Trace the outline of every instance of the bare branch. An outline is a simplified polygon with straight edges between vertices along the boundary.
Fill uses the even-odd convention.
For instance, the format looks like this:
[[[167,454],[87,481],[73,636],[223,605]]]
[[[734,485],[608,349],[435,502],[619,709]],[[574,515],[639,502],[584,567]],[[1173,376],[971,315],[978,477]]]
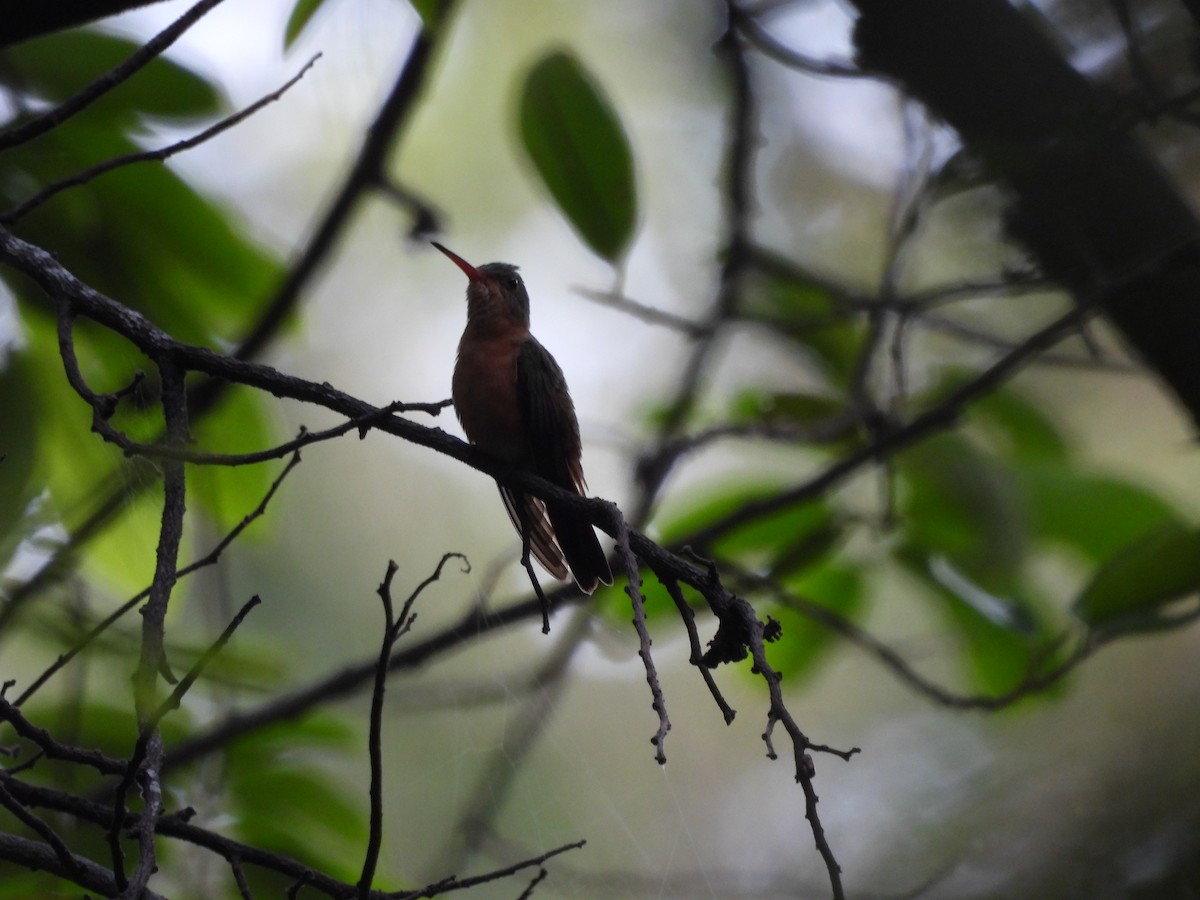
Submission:
[[[388,664],[396,638],[396,623],[391,594],[391,584],[399,568],[395,561],[389,561],[385,576],[378,590],[385,612],[384,634],[376,667],[369,721],[370,809],[368,842],[357,888],[360,900],[366,900],[370,893],[382,840],[383,813],[382,728],[382,714]]]
[[[611,508],[611,527],[615,533],[617,557],[623,561],[626,577],[625,591],[630,598],[633,614],[633,624],[638,635],[640,645],[638,654],[642,661],[652,698],[652,708],[659,718],[659,726],[652,740],[656,750],[655,759],[661,765],[666,764],[665,739],[671,727],[664,697],[651,651],[652,640],[647,627],[639,566],[630,544],[630,530],[618,508],[613,504]]]
[[[7,809],[23,824],[39,835],[55,853],[64,871],[78,884],[83,876],[83,867],[61,838],[48,823],[34,814],[12,796],[2,782],[0,782],[0,805]]]
[[[542,866],[548,860],[571,850],[579,849],[586,845],[585,839],[566,844],[542,854],[485,874],[461,879],[453,877],[428,885],[415,891],[394,893],[387,896],[396,900],[419,900],[419,898],[431,898],[450,892],[470,889],[479,885],[499,880],[529,868]]]
[[[689,638],[691,652],[689,660],[690,664],[698,668],[714,700],[722,714],[726,725],[732,724],[736,713],[722,694],[709,667],[703,662],[703,653],[696,625],[694,612],[687,602],[677,581],[669,579],[663,583],[674,601]]]
[[[626,313],[646,323],[666,327],[679,332],[690,338],[703,338],[709,335],[711,327],[640,302],[623,294],[610,291],[600,291],[577,285],[573,290],[578,294],[603,306]]]
[[[68,867],[64,865],[55,849],[48,845],[6,833],[0,833],[0,858],[30,869],[44,871],[67,880],[104,896],[115,896],[119,889],[111,872],[91,860],[72,854],[72,865]],[[160,895],[147,889],[141,896],[146,900],[166,900]]]

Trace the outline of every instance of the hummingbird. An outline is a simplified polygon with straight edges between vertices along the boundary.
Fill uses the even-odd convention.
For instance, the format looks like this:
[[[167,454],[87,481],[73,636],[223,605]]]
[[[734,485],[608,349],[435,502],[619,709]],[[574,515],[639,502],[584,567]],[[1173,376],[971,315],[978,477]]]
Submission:
[[[568,491],[583,496],[586,486],[582,467],[579,425],[563,372],[553,356],[530,334],[530,300],[516,266],[498,261],[476,267],[437,242],[431,242],[467,275],[467,322],[459,343],[452,383],[452,397],[459,420],[470,443],[515,468],[533,473]],[[612,584],[611,570],[591,524],[583,512],[500,485],[500,492],[510,519],[536,559],[556,578],[565,581],[570,573],[582,591],[591,594],[599,584]]]

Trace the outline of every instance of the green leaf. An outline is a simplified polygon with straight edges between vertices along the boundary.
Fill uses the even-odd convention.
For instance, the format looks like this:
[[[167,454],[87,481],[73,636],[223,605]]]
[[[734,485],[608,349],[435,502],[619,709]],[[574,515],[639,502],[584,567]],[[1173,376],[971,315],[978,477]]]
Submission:
[[[209,515],[218,528],[224,532],[240,522],[266,492],[271,480],[286,463],[286,458],[277,462],[232,467],[220,466],[195,466],[188,468],[189,490],[200,508]],[[258,393],[242,386],[231,386],[224,394],[219,406],[193,426],[193,435],[196,439],[195,448],[210,452],[231,453],[245,453],[265,449],[272,444],[272,435],[266,421],[262,399]]]
[[[1014,575],[1025,555],[1029,534],[1028,512],[1012,471],[958,434],[941,434],[926,440],[896,457],[897,471],[903,479],[900,503],[905,538],[927,558],[944,557],[956,568],[990,592],[1004,595],[1012,589]]]
[[[755,518],[716,539],[712,545],[696,548],[702,552],[735,558],[744,565],[756,566],[764,564],[790,571],[800,568],[813,558],[831,549],[841,535],[842,528],[825,504],[816,500],[793,506],[765,516]],[[759,482],[724,483],[678,512],[671,513],[661,525],[660,542],[667,546],[689,541],[691,536],[724,519],[749,502],[775,496],[780,484]]]
[[[802,347],[832,384],[842,388],[848,385],[858,365],[863,328],[861,322],[842,307],[827,287],[811,280],[772,272],[756,271],[746,280],[742,313],[772,328],[784,337]]]
[[[629,623],[632,619],[632,602],[626,590],[627,578],[616,577],[612,586],[599,588],[591,600],[593,607],[616,622],[623,624]],[[643,607],[648,621],[658,619],[669,613],[675,616],[676,610],[673,598],[659,580],[646,569],[641,572],[642,577],[641,592],[643,599]],[[690,595],[694,600],[695,595],[690,588],[680,585],[686,598]]]
[[[1060,542],[1083,554],[1090,561],[1098,563],[1109,558],[1122,547],[1156,526],[1170,525],[1182,529],[1185,521],[1167,502],[1150,491],[1132,483],[1112,476],[1087,474],[1062,466],[1021,466],[1015,470],[1030,508],[1033,529],[1040,536]]]
[[[20,537],[17,527],[38,488],[33,478],[38,451],[40,409],[34,382],[36,369],[25,359],[25,355],[14,352],[9,354],[0,373],[0,454],[0,565]]]
[[[297,0],[293,7],[285,27],[284,42],[284,50],[289,49],[297,39],[311,20],[313,16],[321,7],[326,0]]]
[[[366,817],[359,805],[350,799],[358,794],[339,783],[330,760],[337,761],[338,751],[349,749],[354,733],[331,715],[311,715],[302,720],[275,725],[235,741],[228,754],[227,793],[235,805],[238,835],[246,842],[292,856],[344,880],[353,880],[365,837]]]
[[[1160,620],[1156,614],[1165,605],[1200,590],[1200,529],[1170,523],[1158,527],[1119,549],[1096,573],[1077,599],[1074,608],[1077,615],[1092,628],[1108,630],[1128,630],[1157,624]]]
[[[443,10],[445,0],[411,0],[412,6],[421,18],[425,28],[433,30],[438,26]]]
[[[953,635],[961,654],[962,662],[979,688],[991,694],[1001,694],[1011,690],[1023,682],[1034,668],[1041,670],[1053,664],[1057,658],[1053,652],[1048,652],[1045,631],[1026,598],[1019,601],[1004,597],[993,597],[995,605],[979,602],[979,598],[958,584],[947,585],[942,578],[936,577],[928,559],[910,547],[901,548],[897,554],[898,561],[940,602],[940,610],[953,627]]]
[[[614,265],[623,257],[631,240],[638,215],[632,154],[626,134],[609,102],[581,63],[570,53],[560,51],[549,53],[533,66],[524,83],[519,102],[519,131],[525,150],[549,192],[577,232],[594,252]]]
[[[7,48],[0,55],[0,79],[15,87],[54,102],[65,100],[123,61],[140,47],[139,43],[93,30],[78,29],[59,32]],[[95,118],[132,111],[167,117],[200,117],[216,114],[224,101],[216,88],[199,74],[160,55],[125,82],[96,102],[83,115]]]
[[[1025,462],[1067,462],[1068,456],[1067,444],[1056,424],[1030,401],[1011,389],[999,389],[971,403],[967,417],[969,423],[982,425],[988,431],[988,445],[1006,459]],[[946,394],[973,378],[974,372],[952,371],[944,376],[943,385],[934,394],[933,403],[937,394]]]
[[[807,612],[802,608],[781,604],[771,604],[770,612],[782,625],[782,637],[777,641],[767,645],[768,657],[774,667],[786,677],[788,686],[793,688],[800,678],[812,674],[818,665],[838,642],[837,632],[821,622],[819,617]],[[861,612],[864,596],[862,578],[858,571],[840,564],[830,564],[816,567],[786,581],[788,592],[840,619],[852,620]]]
[[[808,425],[828,420],[844,412],[846,404],[837,398],[813,392],[765,392],[757,390],[748,390],[740,393],[731,404],[731,416],[735,422],[793,423],[799,425]]]

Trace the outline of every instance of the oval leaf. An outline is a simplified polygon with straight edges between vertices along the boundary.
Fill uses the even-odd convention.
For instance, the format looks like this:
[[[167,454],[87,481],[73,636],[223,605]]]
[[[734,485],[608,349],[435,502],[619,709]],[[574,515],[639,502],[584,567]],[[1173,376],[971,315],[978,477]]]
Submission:
[[[431,30],[436,29],[444,11],[444,0],[411,0],[412,6],[420,17],[425,28]]]
[[[0,59],[4,70],[16,75],[12,82],[53,102],[62,101],[123,61],[140,47],[139,42],[87,29],[71,30],[49,35],[6,49]],[[201,75],[183,65],[161,56],[152,60],[127,82],[95,104],[88,115],[111,117],[115,112],[128,110],[168,117],[197,117],[215,114],[224,102],[219,90]]]
[[[320,9],[325,0],[297,0],[293,7],[285,27],[284,40],[284,50],[289,49],[300,36],[316,12]]]
[[[1153,625],[1159,608],[1200,589],[1200,529],[1168,524],[1155,529],[1123,547],[1100,568],[1075,602],[1075,611],[1089,626],[1109,629],[1136,629],[1144,625]]]
[[[533,67],[526,79],[520,100],[519,125],[523,146],[556,203],[588,246],[611,264],[623,257],[632,236],[636,218],[636,198],[632,154],[627,137],[614,111],[589,74],[573,56],[561,51],[548,54]]]

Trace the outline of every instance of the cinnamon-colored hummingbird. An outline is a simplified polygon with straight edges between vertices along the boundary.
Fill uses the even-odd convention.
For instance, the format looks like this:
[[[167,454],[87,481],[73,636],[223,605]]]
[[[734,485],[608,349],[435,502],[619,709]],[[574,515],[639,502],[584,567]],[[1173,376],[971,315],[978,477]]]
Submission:
[[[514,264],[495,262],[476,267],[435,241],[433,245],[455,263],[468,277],[466,326],[460,340],[452,382],[452,396],[457,415],[470,442],[496,458],[541,477],[566,490],[582,496],[585,488],[578,421],[562,370],[553,357],[530,333],[530,304],[527,290]],[[536,559],[556,578],[566,580],[569,569],[580,589],[591,594],[600,583],[612,584],[611,570],[590,522],[582,512],[500,485],[500,491],[509,516]]]

